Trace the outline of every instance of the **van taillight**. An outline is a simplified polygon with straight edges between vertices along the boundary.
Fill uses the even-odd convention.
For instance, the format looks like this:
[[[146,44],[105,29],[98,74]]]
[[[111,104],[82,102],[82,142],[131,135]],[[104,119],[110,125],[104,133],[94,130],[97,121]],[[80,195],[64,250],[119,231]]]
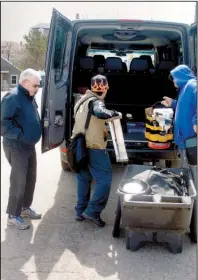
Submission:
[[[62,147],[61,150],[61,152],[66,154],[67,150],[67,148],[66,147]]]

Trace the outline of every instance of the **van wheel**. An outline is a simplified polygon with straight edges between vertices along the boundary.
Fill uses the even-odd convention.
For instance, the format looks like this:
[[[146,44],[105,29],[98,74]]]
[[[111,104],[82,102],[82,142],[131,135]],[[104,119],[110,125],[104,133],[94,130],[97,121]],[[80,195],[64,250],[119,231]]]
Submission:
[[[71,171],[69,167],[68,163],[67,163],[63,161],[61,161],[61,165],[63,170],[66,171]]]
[[[116,164],[117,163],[115,153],[113,152],[109,152],[109,157],[112,164]]]
[[[121,213],[121,200],[119,196],[117,204],[116,214],[115,218],[114,223],[112,234],[112,235],[114,238],[118,238],[120,235],[120,229]]]
[[[197,202],[195,199],[194,203],[192,215],[190,226],[190,232],[189,237],[190,235],[191,242],[196,243],[197,243],[197,207],[196,202]]]

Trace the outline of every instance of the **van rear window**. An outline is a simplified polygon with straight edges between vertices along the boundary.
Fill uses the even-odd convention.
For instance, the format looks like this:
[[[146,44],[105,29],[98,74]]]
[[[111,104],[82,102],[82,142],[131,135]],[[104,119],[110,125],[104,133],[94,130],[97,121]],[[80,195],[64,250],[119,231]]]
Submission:
[[[62,74],[64,60],[64,56],[66,43],[67,34],[65,34],[65,29],[61,26],[59,25],[57,29],[56,36],[55,48],[54,61],[55,79],[56,84],[59,80],[60,81]]]
[[[138,58],[143,55],[147,55],[151,56],[151,58],[154,66],[155,64],[155,58],[154,51],[135,51],[128,53],[127,53],[124,55],[118,55],[118,53],[112,51],[104,50],[99,50],[89,49],[87,53],[88,56],[92,56],[93,57],[95,55],[102,55],[106,58],[105,59],[109,57],[117,57],[121,58],[124,63],[126,63],[128,71],[129,71],[130,64],[132,59],[134,58]]]

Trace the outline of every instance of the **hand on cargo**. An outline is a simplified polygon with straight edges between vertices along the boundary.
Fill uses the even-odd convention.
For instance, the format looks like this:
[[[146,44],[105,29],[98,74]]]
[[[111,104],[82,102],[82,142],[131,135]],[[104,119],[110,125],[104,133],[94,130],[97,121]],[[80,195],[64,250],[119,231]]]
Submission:
[[[114,112],[118,115],[113,116],[113,117],[108,119],[107,122],[109,122],[113,120],[120,119],[122,119],[122,113],[120,112],[116,112],[116,111]]]
[[[194,125],[193,128],[196,134],[197,134],[197,125]]]
[[[160,103],[163,105],[167,107],[171,107],[173,99],[166,96],[163,97],[164,100]]]

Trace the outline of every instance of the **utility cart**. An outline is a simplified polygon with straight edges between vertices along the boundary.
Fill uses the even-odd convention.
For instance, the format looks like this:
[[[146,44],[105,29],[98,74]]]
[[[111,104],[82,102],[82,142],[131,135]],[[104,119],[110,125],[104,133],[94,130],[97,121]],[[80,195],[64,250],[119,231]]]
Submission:
[[[119,194],[116,213],[112,235],[116,238],[120,236],[120,221],[126,232],[126,248],[135,251],[142,247],[145,243],[150,242],[161,243],[166,244],[170,252],[175,253],[181,253],[183,248],[183,236],[190,228],[190,234],[192,241],[196,242],[196,237],[197,231],[193,225],[197,218],[197,216],[192,219],[192,224],[191,222],[193,207],[196,196],[196,191],[190,171],[184,172],[184,177],[187,184],[187,188],[188,194],[185,196],[178,196],[152,195],[148,194],[130,195],[122,192],[121,189],[124,183],[138,174],[146,170],[151,170],[153,166],[139,165],[127,165],[123,177],[117,192]],[[181,168],[170,168],[169,171],[179,175],[181,172]],[[196,214],[194,211],[194,217]]]

